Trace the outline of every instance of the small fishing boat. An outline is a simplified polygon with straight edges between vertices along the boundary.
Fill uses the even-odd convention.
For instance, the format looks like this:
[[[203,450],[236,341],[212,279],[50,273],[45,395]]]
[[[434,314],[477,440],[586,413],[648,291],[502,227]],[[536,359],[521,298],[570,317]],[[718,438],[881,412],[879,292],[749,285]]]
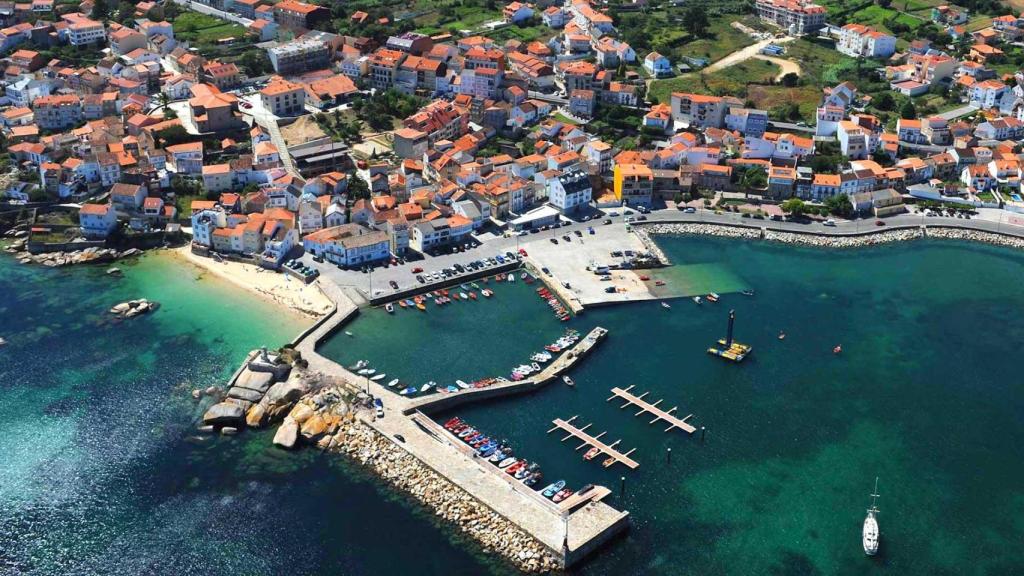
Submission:
[[[385,378],[387,374],[382,373],[374,376],[370,378],[370,380],[375,381],[379,381]]]
[[[486,297],[489,298],[494,294],[491,290],[484,288],[481,293]]]
[[[469,389],[470,385],[462,380],[456,380],[456,385],[460,388],[465,389]]]
[[[602,464],[603,468],[608,468],[615,464],[616,460],[614,457],[608,457]]]
[[[671,306],[667,303],[662,301],[661,306],[666,309],[671,309]]]
[[[349,331],[344,331],[345,335],[350,337],[354,337],[354,335],[353,333]]]
[[[476,293],[471,291],[469,294],[470,299],[475,300],[477,299],[477,297]]]
[[[526,466],[523,466],[512,475],[517,479],[522,480],[526,478],[526,477],[531,471],[530,467]],[[536,466],[534,463],[529,466]]]
[[[784,331],[780,331],[778,335],[778,339],[780,340],[784,340],[786,336],[786,335]]]
[[[516,458],[512,457],[507,457],[498,464],[498,467],[502,469],[508,468],[511,465],[516,462]]]
[[[833,353],[837,355],[841,353],[842,351],[842,346],[840,345],[836,345],[833,349]]]
[[[601,453],[600,449],[596,447],[592,447],[591,449],[587,451],[584,455],[584,459],[589,461]]]
[[[867,515],[864,520],[862,532],[862,542],[865,555],[872,556],[876,555],[879,545],[879,528],[876,515],[880,512],[875,503],[878,496],[877,491],[878,478],[876,476],[875,489],[871,495],[872,501],[871,505],[867,511]]]
[[[523,281],[527,280],[528,276],[528,275],[525,271],[520,274],[520,279],[525,280]]]
[[[406,306],[409,307],[413,307],[417,304],[411,299],[406,299],[405,302]]]
[[[539,481],[542,476],[541,472],[538,471],[531,474],[530,476],[523,480],[524,485],[531,487]]]
[[[453,417],[443,425],[444,428],[450,430],[455,426],[461,423],[461,419],[457,417]]]
[[[469,287],[466,283],[464,283],[459,286],[465,291],[469,291],[470,288]]]
[[[477,290],[480,289],[479,285],[476,283],[474,282],[469,285],[472,287],[472,288]]]
[[[571,489],[566,488],[560,491],[552,498],[553,502],[557,503],[563,501],[574,493]]]
[[[387,313],[392,314],[394,313],[394,306],[391,302],[385,305],[385,308],[387,312]]]
[[[361,361],[357,361],[354,365],[350,366],[349,365],[349,370],[358,370],[363,368],[367,366],[368,362],[365,360],[359,360]]]
[[[646,275],[640,275],[639,278],[642,281],[649,281],[650,279],[650,277]]]
[[[706,299],[711,302],[714,303],[718,302],[720,297],[717,293],[712,292],[706,295]]]
[[[452,385],[448,385],[444,390],[450,393],[453,392],[457,392],[461,389],[459,387]]]
[[[459,292],[458,294],[459,298],[460,298],[464,300],[468,299],[468,297],[466,293],[464,292]]]
[[[554,497],[555,495],[565,487],[566,482],[564,480],[560,480],[553,483],[544,488],[542,492],[543,496],[550,498]]]
[[[462,431],[457,434],[458,438],[465,439],[476,432],[472,427],[468,427]]]
[[[403,300],[399,300],[399,306],[402,308],[406,308],[407,306],[406,302]]]
[[[657,280],[655,283],[655,286],[665,286],[666,284],[666,282],[661,280]]]
[[[522,459],[505,469],[506,474],[514,475],[527,465],[526,460]]]
[[[360,375],[369,375],[370,373],[370,369],[366,368],[360,370],[358,370],[357,374]]]
[[[698,305],[702,304],[702,300],[700,296],[695,296],[691,299]]]
[[[426,306],[422,303],[417,303],[416,306],[420,311],[426,311]]]
[[[387,386],[393,388],[400,383],[399,378],[394,378],[396,379],[393,379],[387,383]]]
[[[377,372],[376,369],[368,368],[370,369],[366,369],[365,375],[370,376],[374,375]]]
[[[573,388],[575,384],[572,378],[567,375],[563,375],[563,382],[567,385]]]
[[[741,292],[743,295],[748,296],[754,296],[755,294],[754,290],[750,289],[746,289]]]
[[[113,267],[106,270],[106,274],[112,276],[120,276],[123,274],[120,268]]]
[[[413,394],[417,391],[417,388],[413,386],[411,386],[404,388],[399,394],[405,396]]]
[[[422,386],[420,390],[421,392],[425,392],[436,386],[436,382],[430,381]]]
[[[513,274],[508,274],[507,277],[507,282],[512,283],[516,282],[515,281],[515,275]]]

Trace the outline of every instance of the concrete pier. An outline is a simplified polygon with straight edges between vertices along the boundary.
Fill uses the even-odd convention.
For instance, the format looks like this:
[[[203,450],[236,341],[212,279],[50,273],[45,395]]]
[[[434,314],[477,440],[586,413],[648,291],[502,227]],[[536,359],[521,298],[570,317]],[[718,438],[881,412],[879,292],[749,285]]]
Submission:
[[[596,487],[591,495],[556,504],[474,455],[465,445],[424,414],[463,403],[536,389],[568,370],[606,336],[607,329],[596,328],[574,346],[532,377],[521,381],[444,395],[436,394],[424,398],[410,399],[398,395],[381,384],[357,375],[317,353],[317,344],[337,330],[359,310],[344,291],[332,283],[321,281],[321,289],[335,304],[335,309],[295,340],[293,345],[313,370],[332,376],[355,392],[368,390],[373,396],[383,399],[385,416],[379,419],[367,411],[360,418],[380,434],[529,535],[559,558],[565,567],[570,567],[629,527],[629,513],[617,510],[599,500],[611,491],[603,487]]]

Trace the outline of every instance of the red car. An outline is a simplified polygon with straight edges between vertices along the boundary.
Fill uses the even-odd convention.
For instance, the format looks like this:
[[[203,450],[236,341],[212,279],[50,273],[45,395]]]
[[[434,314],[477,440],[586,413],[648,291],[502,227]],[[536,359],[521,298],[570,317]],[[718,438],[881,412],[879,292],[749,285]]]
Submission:
[[[416,267],[412,269],[412,273],[419,273],[423,272],[423,269],[420,267]]]
[[[876,226],[884,226],[885,224],[885,222],[881,220],[876,220],[875,223]]]
[[[524,257],[528,256],[527,252],[523,249],[521,248],[517,251]]]
[[[252,104],[244,101],[240,103],[240,106],[245,109],[247,109],[252,108]]]

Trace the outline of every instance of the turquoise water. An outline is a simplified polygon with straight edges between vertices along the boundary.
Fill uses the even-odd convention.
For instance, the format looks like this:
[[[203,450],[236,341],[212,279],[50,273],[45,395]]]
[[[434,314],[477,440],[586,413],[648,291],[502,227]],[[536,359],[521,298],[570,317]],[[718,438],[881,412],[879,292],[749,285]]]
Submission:
[[[10,342],[0,354],[0,575],[137,574],[311,574],[326,571],[349,574],[388,574],[395,540],[430,572],[452,567],[475,571],[480,564],[452,536],[437,530],[431,517],[406,505],[340,458],[320,456],[313,451],[287,453],[270,448],[271,432],[249,433],[235,438],[195,440],[192,431],[205,406],[191,400],[190,389],[223,382],[252,347],[284,344],[308,324],[235,288],[161,255],[119,266],[126,271],[122,280],[104,276],[102,268],[52,269],[22,266],[0,257],[0,334]],[[104,312],[117,301],[145,297],[163,304],[156,313],[117,324]],[[448,550],[434,561],[434,549]]]
[[[840,252],[726,240],[669,238],[660,240],[685,283],[724,294],[718,306],[673,299],[669,312],[652,302],[591,310],[569,324],[583,331],[597,324],[611,329],[609,337],[572,375],[578,386],[553,385],[529,396],[491,402],[456,412],[491,433],[508,437],[523,455],[541,463],[548,479],[565,478],[573,487],[594,481],[614,488],[609,503],[632,512],[633,529],[580,567],[580,574],[1012,574],[1024,572],[1017,550],[1024,536],[1022,385],[1018,376],[1024,255],[1004,249],[932,241]],[[128,266],[123,280],[107,278],[100,269],[51,270],[0,259],[0,335],[11,342],[0,353],[0,574],[478,574],[511,572],[398,494],[392,493],[342,457],[272,449],[269,431],[198,441],[191,432],[203,409],[188,396],[191,389],[223,381],[251,347],[285,343],[307,323],[189,268],[153,255]],[[451,381],[505,373],[564,329],[530,287],[501,285],[493,299],[419,311],[366,311],[322,350],[345,363],[364,358],[403,381]],[[602,468],[545,433],[552,419],[575,415],[622,443],[642,465],[635,471]],[[660,428],[605,400],[611,387],[631,384],[707,427],[706,441]],[[737,309],[737,337],[755,348],[743,365],[729,365],[703,351],[724,332],[727,309]],[[880,477],[882,546],[878,558],[863,557],[859,531],[875,475]],[[115,302],[140,296],[164,304],[154,315],[114,325],[103,312]],[[757,289],[754,299],[729,292],[740,287]]]
[[[572,487],[594,482],[614,488],[611,504],[632,512],[633,530],[579,569],[583,574],[864,574],[1003,574],[1024,572],[1017,550],[1024,536],[1022,386],[1018,372],[1024,298],[1016,287],[1024,284],[1024,255],[999,248],[932,241],[839,252],[729,240],[666,238],[659,241],[684,277],[686,269],[696,270],[692,282],[724,294],[719,305],[674,299],[668,312],[653,302],[591,310],[570,324],[583,331],[598,324],[610,329],[609,339],[573,373],[575,389],[556,384],[533,395],[487,403],[438,416],[460,415],[490,433],[511,439],[521,455],[541,463],[548,481],[564,477]],[[364,357],[386,372],[417,383],[504,374],[563,330],[528,286],[502,286],[493,300],[427,311],[366,312],[350,328],[355,337],[336,336],[322,352],[347,363]],[[553,419],[575,416],[634,451],[639,470],[603,469],[547,433]],[[705,441],[653,424],[608,399],[611,387],[632,385],[708,429]],[[704,350],[724,334],[728,309],[737,310],[737,338],[754,346],[753,355],[740,366],[708,356]],[[878,558],[864,557],[859,533],[875,476],[880,476],[882,548]],[[758,291],[752,299],[731,291],[743,287]],[[622,475],[626,493],[618,494]]]

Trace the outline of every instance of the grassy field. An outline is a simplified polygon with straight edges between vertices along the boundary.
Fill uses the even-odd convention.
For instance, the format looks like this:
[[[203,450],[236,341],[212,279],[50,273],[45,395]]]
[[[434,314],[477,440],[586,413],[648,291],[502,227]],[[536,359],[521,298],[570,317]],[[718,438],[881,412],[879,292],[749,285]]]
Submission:
[[[686,43],[680,48],[674,51],[676,56],[682,56],[694,58],[705,58],[712,62],[716,61],[733,52],[755,43],[754,39],[731,26],[731,22],[737,20],[736,16],[711,18],[709,30],[710,37],[699,39]]]
[[[854,64],[856,60],[840,53],[829,46],[807,39],[801,39],[786,45],[786,51],[784,58],[797,62],[801,67],[801,75],[806,84],[824,86],[838,83],[846,79],[840,70]],[[870,66],[870,62],[865,65]]]
[[[790,103],[796,104],[800,112],[801,119],[809,123],[813,123],[816,114],[816,110],[821,100],[821,89],[815,85],[807,85],[789,88],[779,85],[770,86],[750,85],[747,91],[747,100],[752,101],[756,108],[767,110],[772,117],[777,117],[772,111]]]
[[[213,42],[228,37],[241,38],[245,37],[246,31],[242,26],[226,22],[212,16],[195,12],[189,11],[181,14],[175,18],[172,26],[176,38],[186,41],[205,42]]]
[[[878,5],[872,5],[855,12],[847,18],[847,23],[857,23],[866,25],[887,32],[892,32],[884,22],[892,20],[910,27],[912,30],[917,28],[924,24],[926,20],[892,9],[884,8]]]
[[[730,95],[742,98],[746,96],[749,84],[769,84],[781,71],[780,67],[773,63],[758,59],[751,59],[730,67],[707,74],[692,73],[675,78],[655,81],[650,85],[649,93],[661,102],[668,102],[672,92],[684,92],[714,95]]]

